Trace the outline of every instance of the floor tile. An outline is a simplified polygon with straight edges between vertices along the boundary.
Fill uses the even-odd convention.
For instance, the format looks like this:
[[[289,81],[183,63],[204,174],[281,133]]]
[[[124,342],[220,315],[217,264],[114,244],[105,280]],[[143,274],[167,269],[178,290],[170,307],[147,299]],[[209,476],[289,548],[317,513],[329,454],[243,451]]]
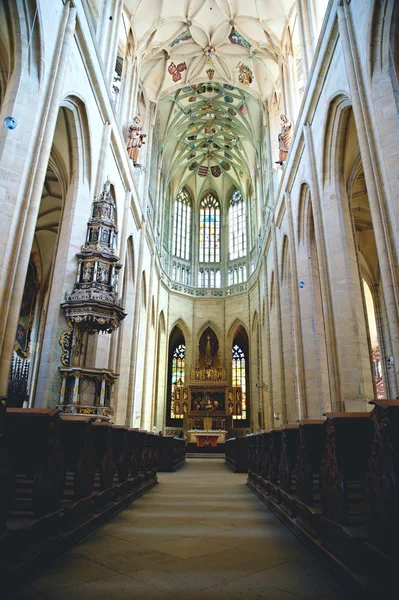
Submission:
[[[59,558],[52,564],[51,569],[47,569],[31,583],[32,587],[39,592],[43,593],[63,587],[69,587],[78,584],[110,577],[115,575],[115,571],[104,567],[92,561],[85,557],[72,556],[67,553]]]
[[[290,532],[247,488],[245,474],[232,474],[221,461],[201,459],[187,460],[187,465],[176,473],[159,473],[159,485],[114,517],[106,524],[52,564],[20,592],[19,598],[27,600],[32,593],[32,600],[130,599],[151,600],[279,599],[283,600],[316,599],[349,600],[343,589],[316,561]]]

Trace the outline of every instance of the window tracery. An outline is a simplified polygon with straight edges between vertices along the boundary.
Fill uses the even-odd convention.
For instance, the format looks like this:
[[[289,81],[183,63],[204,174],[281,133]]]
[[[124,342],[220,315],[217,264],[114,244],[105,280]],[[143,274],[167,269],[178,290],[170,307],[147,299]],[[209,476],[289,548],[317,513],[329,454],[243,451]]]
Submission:
[[[199,262],[220,262],[220,205],[217,199],[209,192],[203,199],[200,206],[200,219],[199,242]]]
[[[179,258],[186,260],[190,259],[191,224],[191,202],[187,191],[183,188],[178,194],[175,201],[174,206],[173,233],[173,246],[172,244],[173,255]]]
[[[238,344],[234,344],[232,348],[232,384],[233,388],[237,388],[241,387],[241,405],[240,410],[236,410],[236,414],[232,418],[239,419],[246,419],[246,364],[244,352]]]
[[[231,196],[229,208],[229,256],[231,261],[245,256],[246,254],[246,226],[245,203],[242,194],[236,189]]]
[[[183,418],[183,403],[185,400],[183,397],[184,393],[183,391],[184,387],[185,369],[185,356],[186,348],[184,344],[179,344],[175,349],[172,356],[172,376],[171,381],[172,385],[171,418]]]

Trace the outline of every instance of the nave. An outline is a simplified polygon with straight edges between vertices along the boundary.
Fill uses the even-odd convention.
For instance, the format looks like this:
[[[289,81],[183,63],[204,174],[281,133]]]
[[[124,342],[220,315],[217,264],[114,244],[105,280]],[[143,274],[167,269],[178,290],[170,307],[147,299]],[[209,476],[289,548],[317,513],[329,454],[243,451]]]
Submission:
[[[293,600],[301,598],[335,600],[349,599],[342,587],[308,552],[287,529],[245,486],[247,474],[233,474],[220,459],[187,459],[186,467],[175,473],[160,473],[158,485],[72,549],[52,563],[39,575],[25,586],[15,597],[36,600],[62,600],[139,598],[143,600],[204,600],[245,598]]]

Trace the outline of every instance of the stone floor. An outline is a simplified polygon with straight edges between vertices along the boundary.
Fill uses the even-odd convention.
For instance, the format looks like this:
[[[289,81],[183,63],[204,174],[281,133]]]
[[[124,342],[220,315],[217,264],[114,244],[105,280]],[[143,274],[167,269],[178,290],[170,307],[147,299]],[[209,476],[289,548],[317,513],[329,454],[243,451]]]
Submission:
[[[74,600],[89,599],[122,600],[126,598],[145,600],[276,599],[286,600],[299,598],[341,600],[350,598],[335,579],[325,571],[296,539],[278,520],[245,486],[246,475],[234,474],[219,459],[189,459],[184,467],[175,474],[159,474],[160,484],[74,548],[56,560],[14,597],[55,600]]]

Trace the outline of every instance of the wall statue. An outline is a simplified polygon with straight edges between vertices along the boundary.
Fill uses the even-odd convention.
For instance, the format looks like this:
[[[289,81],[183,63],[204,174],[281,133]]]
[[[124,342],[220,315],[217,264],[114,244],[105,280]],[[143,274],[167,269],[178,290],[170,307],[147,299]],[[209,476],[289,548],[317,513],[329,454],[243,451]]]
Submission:
[[[290,146],[292,137],[292,123],[288,116],[284,114],[280,114],[281,124],[281,130],[278,136],[279,148],[279,160],[275,163],[282,166],[286,160]]]
[[[146,134],[141,133],[142,129],[139,125],[140,121],[140,117],[136,116],[133,121],[129,128],[127,143],[127,151],[130,159],[132,160],[135,167],[139,167],[141,166],[138,161],[139,153],[141,148],[145,143]]]

